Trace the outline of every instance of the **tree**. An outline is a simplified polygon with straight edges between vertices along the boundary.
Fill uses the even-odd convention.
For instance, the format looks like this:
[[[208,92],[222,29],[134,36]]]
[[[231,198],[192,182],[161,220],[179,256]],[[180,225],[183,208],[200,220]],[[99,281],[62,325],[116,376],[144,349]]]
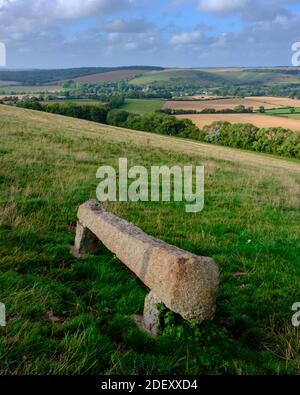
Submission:
[[[244,105],[239,105],[235,107],[234,110],[234,111],[238,113],[242,113],[245,112],[246,109]]]
[[[265,107],[264,106],[260,106],[259,109],[260,114],[261,113],[265,113]]]
[[[109,110],[107,117],[107,122],[109,125],[118,126],[124,126],[130,114],[130,113],[124,110],[114,109],[110,111]]]
[[[117,94],[113,94],[115,95],[112,95],[109,101],[109,107],[110,109],[114,109],[119,108],[123,106],[125,102],[125,99],[123,95]]]

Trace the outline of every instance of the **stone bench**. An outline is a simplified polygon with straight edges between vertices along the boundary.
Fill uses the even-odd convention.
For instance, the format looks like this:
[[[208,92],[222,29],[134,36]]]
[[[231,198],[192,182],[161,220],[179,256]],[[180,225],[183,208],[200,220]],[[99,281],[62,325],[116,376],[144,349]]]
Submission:
[[[103,245],[117,256],[119,260],[127,266],[151,290],[145,300],[144,315],[141,319],[135,319],[144,329],[155,335],[159,326],[159,314],[157,305],[162,302],[167,308],[180,315],[185,319],[200,323],[206,320],[211,320],[215,314],[216,299],[219,283],[219,271],[213,260],[207,257],[200,257],[147,235],[143,231],[132,224],[104,210],[97,201],[88,201],[79,207],[75,243],[71,250],[76,257],[82,257],[87,254],[97,254]]]

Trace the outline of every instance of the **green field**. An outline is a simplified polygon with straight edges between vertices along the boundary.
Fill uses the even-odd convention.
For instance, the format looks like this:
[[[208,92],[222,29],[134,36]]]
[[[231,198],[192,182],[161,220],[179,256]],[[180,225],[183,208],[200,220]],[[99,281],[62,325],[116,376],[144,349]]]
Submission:
[[[131,80],[129,84],[140,86],[145,86],[151,84],[157,84],[170,87],[174,87],[180,84],[185,84],[196,87],[199,86],[215,87],[225,82],[225,80],[221,76],[211,73],[199,70],[187,69],[178,69],[174,70],[167,70],[155,73],[151,73],[145,74]]]
[[[45,85],[41,86],[16,86],[4,87],[0,87],[0,94],[17,94],[15,95],[22,94],[28,94],[33,93],[31,94],[46,93],[60,92],[64,89],[61,86],[57,85]]]
[[[280,109],[282,108],[267,110],[266,111],[265,113],[269,115],[273,115],[287,118],[300,120],[300,107],[296,108],[295,107],[295,112],[293,113],[292,114],[290,108]]]
[[[131,131],[71,118],[0,105],[0,204],[0,301],[6,304],[8,325],[0,330],[0,374],[292,374],[300,372],[300,350],[299,331],[291,325],[292,304],[300,300],[300,162],[284,160],[274,157],[143,132]],[[97,168],[103,164],[117,166],[119,157],[127,157],[130,165],[145,165],[149,171],[150,165],[205,165],[205,211],[195,214],[185,214],[185,203],[110,203],[105,207],[140,227],[149,234],[197,254],[213,257],[221,272],[221,281],[215,319],[200,326],[185,321],[169,312],[162,313],[162,334],[155,339],[149,337],[135,326],[131,316],[142,312],[144,298],[147,291],[137,278],[107,250],[100,256],[92,256],[77,261],[69,252],[69,245],[74,242],[77,207],[95,195]]]
[[[127,110],[125,111],[141,114],[149,113],[150,112],[156,112],[154,111],[159,110],[163,107],[164,101],[160,99],[126,99],[125,103],[122,107],[122,109]]]

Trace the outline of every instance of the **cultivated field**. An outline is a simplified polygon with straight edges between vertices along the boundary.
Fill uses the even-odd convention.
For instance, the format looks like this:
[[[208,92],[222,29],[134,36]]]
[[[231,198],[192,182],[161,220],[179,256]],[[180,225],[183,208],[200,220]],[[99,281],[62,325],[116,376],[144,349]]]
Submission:
[[[17,86],[4,87],[0,87],[0,91],[7,95],[12,94],[20,95],[24,94],[28,94],[49,93],[57,93],[62,91],[63,90],[61,86],[57,85],[55,85],[27,86],[15,85]]]
[[[177,118],[187,118],[192,120],[194,124],[201,128],[212,123],[216,121],[226,121],[232,123],[249,123],[261,128],[280,127],[296,131],[300,131],[300,120],[275,116],[258,114],[188,114],[186,115],[178,115]]]
[[[291,326],[292,304],[300,298],[299,212],[300,200],[300,162],[280,159],[275,157],[148,133],[122,129],[71,118],[0,105],[0,241],[0,301],[6,304],[8,322],[6,328],[0,328],[0,374],[278,374],[297,374],[300,369],[300,354],[299,331]],[[103,249],[100,256],[91,256],[79,261],[69,254],[69,246],[74,240],[77,208],[82,202],[95,197],[97,167],[101,165],[117,166],[119,157],[128,157],[129,166],[144,165],[149,171],[151,165],[205,165],[205,207],[203,213],[185,214],[185,203],[111,203],[104,206],[140,227],[149,234],[197,254],[213,257],[221,272],[221,283],[215,320],[200,326],[185,322],[172,314],[163,312],[163,333],[156,339],[150,338],[136,327],[131,316],[142,312],[146,290],[133,274],[124,267],[114,255]]]
[[[1,81],[0,79],[0,87],[5,86],[10,86],[19,85],[21,84],[15,81]]]
[[[100,81],[115,81],[128,78],[128,77],[135,76],[147,73],[149,73],[149,69],[148,71],[138,70],[116,70],[118,71],[114,71],[102,73],[100,73],[76,78],[72,79],[76,82],[83,83],[94,83]]]
[[[179,109],[192,110],[201,111],[208,108],[213,108],[217,110],[228,109],[233,109],[239,105],[243,105],[246,107],[251,107],[255,110],[262,106],[268,109],[283,107],[300,107],[300,100],[289,99],[287,98],[265,97],[247,97],[243,99],[223,99],[209,100],[189,101],[191,100],[183,101],[167,101],[164,106],[164,108]]]

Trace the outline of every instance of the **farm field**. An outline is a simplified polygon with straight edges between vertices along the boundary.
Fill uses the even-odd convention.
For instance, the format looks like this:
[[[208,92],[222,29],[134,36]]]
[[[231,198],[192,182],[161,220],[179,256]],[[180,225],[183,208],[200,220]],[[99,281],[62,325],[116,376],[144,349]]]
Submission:
[[[144,114],[150,112],[156,112],[154,111],[159,110],[163,107],[164,101],[165,100],[157,99],[126,99],[125,104],[121,108],[127,111],[140,114]]]
[[[1,138],[0,161],[0,300],[6,304],[8,319],[7,328],[0,328],[0,374],[284,374],[299,374],[300,364],[299,332],[291,325],[291,306],[300,296],[300,247],[299,243],[300,199],[300,162],[143,132],[133,131],[66,117],[0,105],[0,134]],[[69,254],[69,246],[74,240],[77,207],[83,202],[95,196],[97,168],[102,164],[116,166],[119,157],[127,157],[130,165],[142,165],[149,169],[151,165],[205,165],[205,207],[203,213],[185,214],[184,203],[110,203],[105,207],[140,227],[149,234],[197,254],[213,257],[221,271],[221,282],[215,319],[200,326],[194,326],[171,314],[165,315],[163,333],[156,339],[150,338],[136,327],[130,316],[142,312],[146,290],[133,274],[127,270],[109,251],[79,261]]]
[[[29,86],[25,86],[15,85],[17,86],[4,87],[0,87],[0,92],[7,95],[12,94],[17,94],[15,95],[24,94],[28,94],[49,93],[60,92],[64,89],[61,86],[57,85],[44,85],[38,86],[40,85]]]
[[[4,81],[0,80],[0,87],[11,86],[18,85],[21,83],[14,81]]]
[[[76,78],[72,79],[76,82],[83,83],[94,83],[100,81],[115,81],[128,78],[134,76],[141,75],[145,73],[149,73],[149,69],[148,71],[142,70],[115,70],[117,71],[113,71],[102,73],[94,74]]]
[[[293,112],[292,114],[291,109],[278,109],[268,110],[267,109],[266,114],[270,115],[283,117],[293,119],[300,119],[300,107],[296,108],[294,108],[295,110],[294,114]]]
[[[267,109],[271,109],[279,107],[300,107],[300,100],[289,99],[287,98],[265,97],[247,97],[242,99],[237,98],[235,99],[218,99],[214,100],[184,101],[167,101],[164,106],[164,108],[193,110],[200,111],[209,108],[213,108],[217,110],[228,109],[233,109],[239,105],[243,105],[246,107],[251,107],[255,110],[259,109],[259,107],[263,106]]]
[[[232,123],[249,123],[261,128],[280,127],[296,131],[300,131],[300,122],[297,118],[293,119],[276,116],[257,114],[186,114],[184,115],[178,115],[177,118],[186,118],[192,120],[195,125],[201,128],[212,123],[216,121],[224,121]]]
[[[217,86],[224,82],[223,78],[217,75],[199,70],[195,69],[166,69],[162,71],[146,73],[143,75],[133,79],[130,82],[131,85],[141,86],[145,86],[151,84],[162,84],[165,86],[173,87],[175,85],[179,83],[192,84],[195,86]]]

